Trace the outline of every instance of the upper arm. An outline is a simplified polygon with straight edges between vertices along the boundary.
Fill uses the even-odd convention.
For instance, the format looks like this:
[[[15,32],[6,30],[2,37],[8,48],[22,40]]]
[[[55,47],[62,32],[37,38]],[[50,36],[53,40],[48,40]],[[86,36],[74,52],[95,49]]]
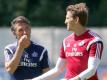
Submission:
[[[60,57],[62,58],[66,58],[64,50],[64,44],[62,42],[62,45],[60,49]]]
[[[58,58],[55,68],[59,70],[59,71],[63,71],[65,69],[66,65],[66,59],[60,58]]]
[[[4,51],[5,61],[9,61],[12,57],[12,54],[10,50],[8,49],[4,49]]]
[[[9,65],[11,58],[12,60],[13,55],[12,54],[13,52],[9,49],[5,48],[4,51],[5,63],[5,67],[8,72],[10,70]]]
[[[97,42],[93,44],[92,44],[89,49],[89,53],[88,64],[88,68],[79,74],[79,76],[82,80],[83,79],[87,78],[88,79],[94,75],[100,63],[101,55],[102,55],[103,45],[101,42]]]
[[[98,42],[94,43],[90,46],[89,51],[89,56],[92,57],[101,59],[103,49],[103,45],[102,42]]]
[[[4,51],[5,63],[5,67],[7,68],[9,62],[12,58],[13,54],[12,56],[12,51],[10,51],[10,50],[5,48]]]

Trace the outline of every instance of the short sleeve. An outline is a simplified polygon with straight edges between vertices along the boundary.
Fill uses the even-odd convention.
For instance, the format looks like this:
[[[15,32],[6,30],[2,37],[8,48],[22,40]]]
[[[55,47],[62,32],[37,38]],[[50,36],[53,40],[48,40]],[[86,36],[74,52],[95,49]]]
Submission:
[[[42,60],[40,62],[40,66],[42,69],[50,67],[49,66],[49,61],[48,56],[48,52],[45,48],[44,50],[45,50],[43,54]]]
[[[9,49],[4,49],[4,51],[5,61],[7,61],[11,60],[12,56],[13,56]]]
[[[94,57],[101,59],[103,48],[103,44],[101,42],[97,42],[93,44],[90,46],[89,52],[89,56]]]
[[[66,58],[64,50],[63,43],[60,49],[60,57],[62,58]]]

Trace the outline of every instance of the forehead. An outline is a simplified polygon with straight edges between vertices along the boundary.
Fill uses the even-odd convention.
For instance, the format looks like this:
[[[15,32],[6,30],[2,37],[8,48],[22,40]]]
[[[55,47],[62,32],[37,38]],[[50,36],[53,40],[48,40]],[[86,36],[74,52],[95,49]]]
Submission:
[[[74,14],[70,11],[67,11],[66,16],[67,17],[72,17],[73,15]]]
[[[25,23],[18,23],[14,25],[14,28],[17,29],[24,29],[30,27],[30,25]]]

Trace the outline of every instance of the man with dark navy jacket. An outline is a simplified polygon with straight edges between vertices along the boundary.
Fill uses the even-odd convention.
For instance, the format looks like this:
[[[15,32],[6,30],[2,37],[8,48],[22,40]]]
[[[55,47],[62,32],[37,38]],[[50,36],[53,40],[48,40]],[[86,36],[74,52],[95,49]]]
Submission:
[[[38,76],[44,73],[49,70],[48,58],[48,54],[47,49],[37,43],[34,42],[30,40],[31,32],[31,26],[29,20],[23,16],[19,16],[14,19],[13,20],[11,23],[11,30],[15,37],[16,37],[17,41],[13,43],[6,46],[4,50],[5,60],[5,68],[8,73],[15,79],[13,80],[21,80],[35,78],[33,77]]]

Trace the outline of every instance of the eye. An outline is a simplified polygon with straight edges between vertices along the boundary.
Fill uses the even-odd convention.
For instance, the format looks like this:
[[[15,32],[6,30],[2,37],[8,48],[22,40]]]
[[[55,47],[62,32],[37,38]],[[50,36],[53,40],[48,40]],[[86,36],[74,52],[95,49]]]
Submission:
[[[29,25],[28,27],[27,25],[25,29],[27,30],[25,31],[27,31],[31,30],[30,29]]]
[[[21,32],[23,32],[23,29],[19,29],[18,31]]]

